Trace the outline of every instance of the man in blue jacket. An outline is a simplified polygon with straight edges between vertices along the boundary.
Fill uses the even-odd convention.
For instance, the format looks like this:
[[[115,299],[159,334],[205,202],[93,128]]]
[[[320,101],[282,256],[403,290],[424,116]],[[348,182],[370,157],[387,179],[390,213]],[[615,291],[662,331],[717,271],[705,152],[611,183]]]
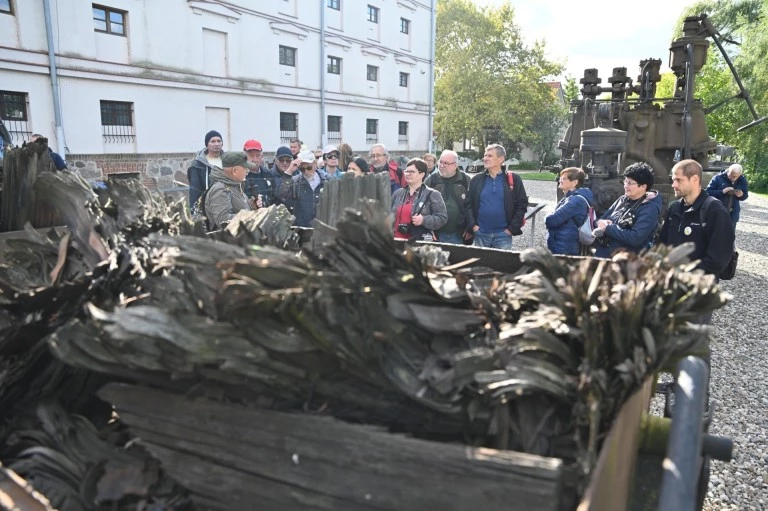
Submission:
[[[742,166],[738,164],[734,164],[714,177],[713,177],[706,189],[707,194],[720,200],[729,212],[734,231],[740,216],[740,202],[748,199],[748,184],[743,172]]]
[[[650,246],[657,228],[662,207],[662,200],[659,192],[651,189],[654,183],[654,171],[647,163],[637,162],[626,168],[624,174],[624,186],[625,194],[615,201],[596,222],[595,237],[595,256],[609,258],[614,252],[622,250],[637,253]]]

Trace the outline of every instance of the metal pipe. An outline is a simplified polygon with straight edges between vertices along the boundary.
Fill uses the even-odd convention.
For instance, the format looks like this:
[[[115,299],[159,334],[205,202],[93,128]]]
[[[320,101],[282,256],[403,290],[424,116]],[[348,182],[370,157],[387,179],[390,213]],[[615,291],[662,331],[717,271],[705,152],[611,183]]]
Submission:
[[[706,404],[709,373],[705,362],[698,358],[688,356],[677,363],[677,376],[675,384],[675,395],[674,414],[669,439],[666,457],[663,462],[664,472],[658,507],[659,511],[694,511],[696,504],[697,489],[702,457],[703,419]]]
[[[50,6],[50,0],[43,0],[46,32],[48,48],[48,53],[53,101],[57,147],[58,154],[65,158],[66,152],[66,146],[64,138],[64,134],[61,107],[59,96],[59,90],[58,75],[55,60],[54,38],[53,34],[52,21]]]
[[[688,59],[686,63],[686,74],[685,95],[684,99],[682,120],[683,136],[683,159],[691,159],[692,119],[690,109],[694,99],[695,74],[694,67],[694,49],[692,43],[687,43],[686,50]]]
[[[429,98],[428,145],[428,152],[435,153],[434,126],[434,83],[435,49],[436,27],[436,0],[432,0],[430,8],[431,20],[430,48],[429,91]]]
[[[327,0],[319,0],[320,7],[321,11],[320,16],[320,119],[321,147],[324,148],[327,143],[327,131],[325,93],[326,59],[325,38],[325,27],[326,23],[325,18]]]

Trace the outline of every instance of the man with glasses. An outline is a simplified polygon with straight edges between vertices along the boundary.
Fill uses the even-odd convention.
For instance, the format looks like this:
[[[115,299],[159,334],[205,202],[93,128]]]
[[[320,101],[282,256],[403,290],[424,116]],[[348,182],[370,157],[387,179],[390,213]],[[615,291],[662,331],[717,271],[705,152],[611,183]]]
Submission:
[[[322,157],[325,164],[324,170],[327,175],[328,179],[341,179],[344,173],[339,166],[340,151],[333,145],[326,145],[323,151]]]
[[[444,150],[437,163],[437,171],[429,175],[425,182],[426,186],[437,190],[441,195],[446,205],[448,218],[446,224],[437,231],[438,241],[442,243],[463,244],[467,223],[467,217],[464,205],[468,195],[470,179],[464,172],[458,169],[458,154],[450,150]]]
[[[283,181],[290,181],[300,164],[299,160],[294,158],[290,148],[285,146],[281,146],[277,149],[272,169],[276,179],[275,186],[275,201],[285,205],[292,213],[294,205],[292,201],[286,200],[281,196],[280,191]]]
[[[505,148],[498,144],[491,144],[485,150],[483,161],[485,171],[474,176],[471,181],[465,208],[468,215],[468,228],[474,237],[474,246],[511,250],[512,246],[512,236],[521,235],[527,209],[528,201],[523,182],[519,175],[503,170],[502,165],[505,160],[506,152]]]
[[[381,144],[375,144],[371,147],[369,156],[371,165],[371,172],[377,173],[385,171],[389,173],[392,194],[399,189],[407,186],[402,169],[399,168],[397,162],[389,159],[389,154],[385,145]]]
[[[293,213],[296,218],[295,225],[301,227],[311,227],[312,222],[315,218],[321,190],[328,178],[325,172],[316,168],[314,154],[310,151],[299,152],[299,157],[295,160],[299,164],[290,166],[292,177],[284,177],[281,183],[279,194],[282,201],[293,205]],[[299,173],[295,172],[298,167]]]
[[[637,253],[650,246],[657,228],[662,207],[662,200],[659,192],[651,189],[654,183],[654,171],[646,162],[636,162],[624,170],[624,194],[611,205],[596,222],[595,237],[595,257],[610,258],[615,252],[623,250]]]

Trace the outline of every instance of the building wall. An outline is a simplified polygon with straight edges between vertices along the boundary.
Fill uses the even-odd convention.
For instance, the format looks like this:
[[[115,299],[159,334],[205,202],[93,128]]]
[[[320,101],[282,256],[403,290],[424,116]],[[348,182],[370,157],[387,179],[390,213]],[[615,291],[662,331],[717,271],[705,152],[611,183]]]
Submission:
[[[98,0],[97,5],[124,12],[125,37],[94,30],[92,3],[79,0],[51,0],[67,161],[84,162],[69,155],[119,155],[122,160],[146,161],[145,155],[177,155],[189,155],[203,148],[203,134],[213,128],[225,135],[225,149],[239,149],[246,139],[258,138],[269,152],[281,145],[280,112],[298,114],[298,136],[312,149],[323,143],[320,97],[321,72],[325,77],[326,115],[342,116],[341,138],[357,152],[365,153],[372,143],[366,136],[366,119],[378,119],[378,140],[397,152],[422,153],[429,144],[430,40],[432,0],[340,0],[340,11],[327,7],[327,0]],[[42,2],[13,1],[14,14],[0,14],[0,90],[26,93],[28,120],[23,127],[16,126],[20,140],[33,131],[49,136],[51,147],[57,147]],[[104,137],[101,116],[101,100],[132,103],[132,127],[124,137]],[[320,28],[321,8],[326,14],[325,53],[341,59],[341,75],[327,73],[326,62],[321,62]],[[296,49],[296,67],[278,65],[280,45]],[[379,8],[379,23],[368,22],[368,4]],[[378,82],[367,81],[367,65],[378,66]],[[407,140],[398,135],[399,122],[408,122]],[[409,34],[400,33],[401,17],[410,20]],[[408,73],[408,87],[400,87],[400,73]],[[93,157],[91,163],[109,159]]]

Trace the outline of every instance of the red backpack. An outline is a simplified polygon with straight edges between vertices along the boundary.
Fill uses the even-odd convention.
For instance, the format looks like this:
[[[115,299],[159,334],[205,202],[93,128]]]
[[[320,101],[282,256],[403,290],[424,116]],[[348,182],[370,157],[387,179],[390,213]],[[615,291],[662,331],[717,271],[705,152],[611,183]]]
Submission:
[[[508,184],[511,191],[514,192],[514,182],[513,173],[511,172],[505,172]],[[524,215],[523,221],[521,227],[526,225],[526,219]]]

